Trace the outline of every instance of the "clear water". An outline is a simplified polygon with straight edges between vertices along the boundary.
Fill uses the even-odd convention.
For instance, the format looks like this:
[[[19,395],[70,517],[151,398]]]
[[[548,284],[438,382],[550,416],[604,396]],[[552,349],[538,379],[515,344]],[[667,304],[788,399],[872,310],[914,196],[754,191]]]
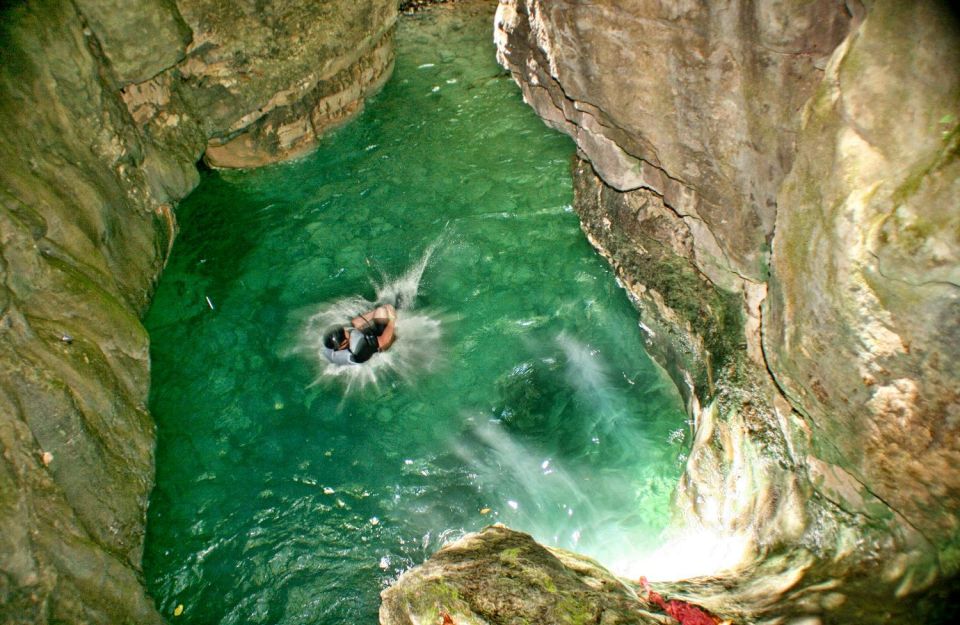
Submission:
[[[449,541],[496,521],[532,533],[541,541],[588,553],[615,567],[651,548],[667,519],[671,491],[680,471],[684,414],[674,387],[645,355],[634,311],[609,270],[586,243],[571,208],[571,141],[543,126],[493,60],[490,9],[473,9],[444,10],[401,21],[395,75],[359,118],[328,137],[316,152],[303,160],[253,171],[209,173],[179,210],[182,231],[146,322],[152,338],[153,380],[151,407],[158,424],[157,481],[149,509],[144,575],[161,612],[176,623],[375,623],[381,588]],[[335,375],[317,355],[315,343],[328,318],[404,290],[396,347],[351,374]]]

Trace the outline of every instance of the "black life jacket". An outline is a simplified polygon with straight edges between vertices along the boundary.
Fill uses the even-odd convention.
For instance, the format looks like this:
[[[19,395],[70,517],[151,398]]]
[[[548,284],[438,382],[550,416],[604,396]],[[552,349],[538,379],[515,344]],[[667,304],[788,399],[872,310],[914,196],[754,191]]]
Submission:
[[[378,337],[373,332],[363,332],[359,330],[352,330],[350,334],[350,341],[349,348],[355,362],[360,363],[367,361],[371,356],[379,351],[379,344]]]

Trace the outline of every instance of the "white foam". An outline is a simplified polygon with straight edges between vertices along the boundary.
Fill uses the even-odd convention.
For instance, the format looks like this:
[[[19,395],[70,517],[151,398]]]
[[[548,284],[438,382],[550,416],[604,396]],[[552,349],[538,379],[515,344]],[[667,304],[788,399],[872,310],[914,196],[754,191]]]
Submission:
[[[372,301],[360,296],[347,297],[319,305],[316,311],[308,319],[303,329],[297,351],[306,353],[315,358],[319,368],[319,374],[315,383],[330,381],[341,383],[347,392],[378,384],[381,379],[393,375],[412,381],[419,375],[436,367],[441,360],[442,323],[440,313],[416,309],[416,302],[423,274],[438,243],[434,242],[407,272],[394,280],[384,275],[381,285],[374,284],[377,297]],[[348,325],[352,317],[386,303],[394,304],[397,308],[396,341],[388,351],[379,353],[363,364],[346,366],[330,363],[323,354],[323,337],[332,327]]]

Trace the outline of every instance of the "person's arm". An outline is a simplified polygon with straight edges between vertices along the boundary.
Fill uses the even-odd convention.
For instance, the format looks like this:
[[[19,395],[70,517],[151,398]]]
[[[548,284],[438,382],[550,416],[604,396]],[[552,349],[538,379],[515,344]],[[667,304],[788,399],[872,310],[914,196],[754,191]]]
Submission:
[[[375,310],[362,313],[351,320],[351,324],[355,329],[363,331],[369,327],[373,321]]]
[[[385,324],[389,318],[396,318],[396,311],[393,305],[386,304],[360,314],[352,319],[351,323],[354,328],[363,331],[368,329],[375,322]]]
[[[377,338],[380,351],[386,351],[393,343],[395,339],[395,319],[390,319],[383,331]]]
[[[395,339],[395,330],[396,310],[392,305],[388,304],[377,308],[374,312],[374,320],[378,322],[386,322],[385,327],[378,337],[378,344],[380,351],[385,351],[391,346]]]
[[[378,307],[370,313],[373,319],[379,321],[387,321],[396,318],[396,310],[392,304],[385,304]]]

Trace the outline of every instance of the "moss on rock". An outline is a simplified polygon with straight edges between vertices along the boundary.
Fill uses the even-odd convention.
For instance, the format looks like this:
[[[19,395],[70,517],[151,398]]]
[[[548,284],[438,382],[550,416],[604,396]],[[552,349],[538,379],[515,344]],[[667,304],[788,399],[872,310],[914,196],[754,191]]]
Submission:
[[[381,595],[380,625],[411,625],[417,623],[445,623],[447,616],[456,625],[591,624],[617,625],[659,623],[643,611],[644,606],[629,587],[590,559],[567,552],[548,549],[537,543],[528,535],[499,526],[492,526],[476,534],[471,534],[439,551],[424,564],[406,573]]]
[[[623,193],[606,186],[584,160],[574,163],[575,208],[580,216],[583,229],[600,252],[610,260],[619,278],[639,301],[642,318],[665,317],[664,326],[672,326],[673,336],[655,342],[654,352],[674,351],[672,355],[661,354],[663,362],[680,361],[672,373],[679,387],[684,388],[683,370],[693,375],[695,389],[702,403],[714,393],[714,381],[723,376],[738,375],[745,353],[743,302],[741,295],[718,288],[697,267],[690,232],[685,223],[663,204],[662,198],[646,189]]]

